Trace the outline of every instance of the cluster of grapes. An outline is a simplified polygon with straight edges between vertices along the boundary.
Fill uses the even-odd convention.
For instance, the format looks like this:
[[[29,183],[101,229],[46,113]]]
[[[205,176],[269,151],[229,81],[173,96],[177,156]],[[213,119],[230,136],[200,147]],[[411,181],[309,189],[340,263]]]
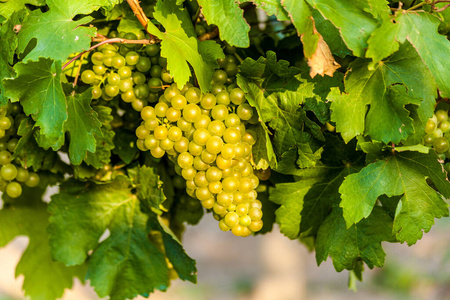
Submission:
[[[425,127],[425,131],[426,135],[424,137],[423,143],[428,146],[433,147],[437,154],[443,154],[447,157],[450,158],[449,148],[448,133],[446,133],[450,131],[450,125],[448,112],[443,110],[437,110],[433,116],[433,117],[428,120]]]
[[[250,131],[246,130],[245,124],[254,118],[253,109],[245,100],[243,91],[231,84],[227,90],[223,85],[227,80],[227,72],[218,69],[213,76],[214,83],[212,93],[202,94],[199,89],[188,84],[181,91],[175,83],[165,90],[155,107],[147,106],[141,111],[142,123],[136,130],[138,148],[143,151],[149,150],[154,157],[161,158],[166,152],[177,164],[176,172],[186,180],[186,190],[189,196],[199,199],[205,208],[212,209],[221,229],[225,231],[231,230],[236,236],[247,236],[262,229],[262,219],[261,203],[257,198],[256,189],[259,183],[258,177],[254,175],[250,160],[255,138]]]
[[[162,90],[163,84],[170,84],[173,80],[170,74],[164,69],[166,65],[166,60],[160,56],[160,45],[154,44],[145,46],[133,44],[123,44],[119,46],[112,44],[104,44],[95,49],[98,51],[93,52],[89,60],[93,63],[92,69],[84,70],[81,74],[81,80],[85,83],[93,86],[93,99],[101,99],[108,101],[119,95],[124,102],[131,103],[133,109],[139,112],[149,103],[153,103],[157,102],[159,97],[158,92]],[[119,34],[119,37],[130,40],[139,39],[134,33],[127,33],[125,34]],[[114,32],[109,36],[116,37],[117,33]]]
[[[17,136],[16,135],[19,124],[25,117],[21,110],[21,106],[17,103],[12,104],[10,102],[7,106],[0,108],[0,163],[1,167],[0,172],[0,191],[5,193],[12,198],[18,198],[22,193],[22,185],[24,184],[29,187],[35,187],[39,184],[40,178],[38,174],[21,167],[19,159],[13,161],[12,157],[18,142]]]

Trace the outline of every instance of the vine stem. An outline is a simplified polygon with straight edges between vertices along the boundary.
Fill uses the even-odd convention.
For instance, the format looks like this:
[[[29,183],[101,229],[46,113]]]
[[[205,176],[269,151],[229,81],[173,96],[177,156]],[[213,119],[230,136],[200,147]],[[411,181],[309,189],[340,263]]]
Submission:
[[[127,2],[134,14],[142,25],[147,33],[150,35],[150,40],[156,41],[156,37],[149,32],[148,29],[148,24],[149,20],[145,14],[141,6],[140,5],[138,0],[127,0]]]
[[[209,40],[214,38],[218,36],[219,34],[219,32],[218,27],[214,27],[214,29],[213,30],[202,35],[198,37],[198,40],[201,41]]]
[[[102,37],[98,39],[94,39],[94,41],[101,41],[101,42],[80,53],[65,64],[62,66],[62,70],[63,70],[74,61],[79,58],[86,53],[91,51],[96,48],[104,44],[116,43],[133,44],[153,44],[156,42],[153,40],[144,39],[142,40],[131,40],[119,38],[104,39],[104,37]]]
[[[80,63],[77,69],[76,75],[73,83],[73,88],[74,86],[74,89],[77,84],[81,69],[82,65],[82,61],[85,53],[81,55]]]

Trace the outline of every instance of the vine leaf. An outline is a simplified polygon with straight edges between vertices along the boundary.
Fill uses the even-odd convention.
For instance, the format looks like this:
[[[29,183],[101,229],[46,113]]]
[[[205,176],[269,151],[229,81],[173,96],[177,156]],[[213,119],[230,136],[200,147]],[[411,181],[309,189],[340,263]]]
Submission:
[[[443,200],[442,195],[446,198],[450,198],[450,186],[434,151],[427,154],[415,152],[402,152],[371,164],[362,169],[359,173],[347,176],[339,190],[342,195],[342,200],[339,206],[343,208],[343,215],[348,228],[349,227],[370,215],[379,196],[384,195],[389,197],[396,196],[402,196],[396,209],[393,230],[398,240],[402,242],[406,242],[411,245],[421,238],[424,232],[428,232],[434,223],[434,219],[449,215],[447,203]],[[437,191],[428,185],[427,178],[431,180],[436,187]]]
[[[308,58],[308,64],[311,68],[310,73],[310,77],[313,78],[318,74],[322,76],[327,75],[332,77],[336,70],[342,67],[335,61],[328,45],[324,40],[322,36],[314,29],[314,30],[318,36],[317,48],[316,48],[314,53]]]
[[[14,13],[26,8],[26,4],[29,4],[37,6],[41,6],[45,5],[45,0],[16,0],[12,1],[8,1],[0,3],[0,15],[10,20],[10,16]]]
[[[94,153],[88,152],[85,161],[87,164],[92,166],[96,168],[100,168],[104,165],[109,163],[111,155],[111,150],[115,148],[113,141],[115,133],[110,124],[114,117],[111,115],[112,109],[108,107],[104,106],[96,105],[94,109],[98,116],[98,119],[101,123],[101,134],[92,128],[91,132],[92,132],[95,139],[96,148]]]
[[[253,3],[259,8],[263,10],[267,13],[268,16],[274,15],[279,21],[288,21],[289,19],[288,13],[287,13],[282,4],[282,0],[267,1],[265,0],[252,0],[250,1],[238,1],[241,3],[249,2]]]
[[[335,269],[339,272],[345,269],[351,270],[355,269],[360,258],[371,268],[375,266],[382,267],[386,255],[382,248],[381,241],[395,242],[395,238],[392,232],[392,219],[382,208],[376,207],[368,218],[347,228],[340,208],[333,208],[332,212],[325,220],[318,231],[316,243],[316,260],[319,265],[331,255]]]
[[[367,47],[367,41],[373,31],[377,28],[378,24],[377,18],[374,16],[389,16],[389,11],[386,11],[387,3],[381,6],[372,6],[366,1],[357,1],[337,0],[331,5],[329,0],[306,0],[311,6],[319,11],[324,17],[332,22],[336,27],[340,29],[341,34],[344,41],[350,50],[352,50],[354,55],[363,58]]]
[[[25,113],[31,116],[36,122],[35,126],[40,126],[40,135],[49,140],[59,140],[63,134],[63,124],[67,120],[66,99],[60,82],[61,68],[61,62],[58,61],[54,62],[50,59],[40,58],[38,62],[18,63],[14,67],[17,77],[13,79],[8,79],[4,80],[5,92],[5,96],[11,99],[12,102],[20,101]]]
[[[213,24],[218,26],[220,34],[220,38],[232,46],[241,47],[248,47],[250,43],[248,34],[250,27],[246,22],[243,16],[243,11],[235,0],[210,1],[206,0],[199,0],[198,3],[202,8],[202,12],[206,20],[209,25]]]
[[[23,289],[25,290],[25,294],[33,299],[42,300],[62,298],[65,288],[72,288],[73,277],[76,276],[83,282],[86,269],[84,265],[73,267],[67,267],[59,262],[55,262],[52,258],[50,248],[48,244],[49,237],[46,230],[47,228],[49,215],[47,211],[47,204],[40,201],[42,195],[44,191],[42,190],[24,188],[22,195],[12,201],[8,197],[10,204],[0,211],[0,247],[3,247],[16,237],[26,235],[29,239],[29,244],[16,268],[16,276],[24,275]]]
[[[102,132],[100,129],[102,125],[98,118],[98,114],[90,105],[92,97],[91,89],[89,89],[84,92],[85,93],[67,96],[67,108],[68,118],[64,126],[65,131],[69,133],[70,137],[69,152],[69,157],[72,164],[79,165],[87,156],[88,151],[92,153],[96,152],[96,136],[102,137]]]
[[[54,59],[58,61],[65,61],[70,54],[88,49],[90,47],[91,37],[95,36],[96,29],[80,26],[94,19],[91,17],[83,17],[75,22],[73,18],[79,14],[88,14],[101,6],[99,5],[93,6],[93,0],[71,1],[66,1],[62,2],[55,0],[46,0],[50,10],[44,13],[39,10],[33,10],[23,24],[18,36],[19,40],[18,53],[24,53],[27,47],[32,40],[37,40],[36,45],[30,52],[26,54],[25,59],[37,61],[41,57]]]
[[[312,16],[312,12],[310,7],[305,0],[284,0],[282,3],[285,9],[288,13],[289,17],[296,29],[298,34],[301,38],[303,43],[304,51],[306,57],[309,58],[315,53],[318,45],[319,40],[319,36],[315,30],[314,23]]]
[[[445,53],[450,53],[450,42],[445,36],[438,34],[439,19],[425,12],[407,12],[403,11],[391,19],[385,20],[381,26],[374,31],[368,42],[369,45],[367,53],[367,57],[372,58],[374,62],[380,61],[398,50],[399,43],[403,43],[407,40],[413,45],[426,65],[433,75],[439,88],[442,92],[444,97],[450,97],[450,61]],[[443,57],[438,54],[443,52]]]
[[[161,56],[167,58],[167,68],[170,72],[178,86],[183,86],[188,82],[191,75],[190,64],[194,70],[198,83],[202,91],[206,91],[210,89],[211,85],[211,80],[214,69],[210,66],[217,64],[212,62],[219,58],[223,57],[223,53],[219,45],[213,42],[204,43],[200,46],[198,40],[193,37],[189,37],[183,28],[180,20],[175,13],[166,13],[172,1],[166,1],[161,5],[157,5],[154,14],[155,19],[164,26],[166,32],[161,32],[153,23],[149,22],[148,27],[149,32],[161,39]],[[206,53],[203,57],[199,52]]]
[[[418,111],[420,119],[424,122],[433,114],[436,94],[436,87],[431,74],[426,68],[414,48],[409,44],[405,44],[395,54],[372,70],[368,68],[370,60],[358,59],[350,65],[351,70],[347,74],[344,81],[346,93],[341,94],[339,89],[334,88],[327,98],[332,101],[331,108],[332,112],[331,120],[336,122],[336,130],[341,133],[346,143],[356,136],[364,133],[379,141],[397,143],[406,138],[414,132],[413,120],[404,106],[410,104],[420,105]],[[394,84],[403,84],[406,88],[393,87]],[[366,117],[367,105],[371,106]],[[390,106],[394,104],[395,110]]]
[[[155,289],[165,290],[168,285],[168,270],[164,256],[148,238],[148,231],[146,226],[147,216],[141,212],[139,199],[131,192],[131,183],[125,176],[118,176],[112,183],[100,185],[82,183],[72,180],[61,185],[60,193],[53,196],[49,208],[51,214],[49,227],[50,241],[53,257],[57,260],[69,265],[81,264],[86,260],[88,251],[93,250],[89,260],[87,277],[91,282],[100,297],[110,295],[112,299],[132,298],[138,295],[147,295]],[[110,232],[109,237],[99,244],[99,239],[107,228]]]

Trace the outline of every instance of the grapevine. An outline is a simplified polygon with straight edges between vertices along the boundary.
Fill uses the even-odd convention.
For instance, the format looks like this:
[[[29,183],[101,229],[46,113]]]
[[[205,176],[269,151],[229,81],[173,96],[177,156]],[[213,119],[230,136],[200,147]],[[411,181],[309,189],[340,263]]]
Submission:
[[[203,216],[217,220],[217,228],[243,239],[276,231],[314,251],[318,265],[330,257],[337,272],[348,270],[352,287],[364,268],[382,267],[386,256],[381,242],[416,244],[438,219],[448,217],[450,154],[450,40],[450,9],[447,1],[359,1],[355,3],[343,0],[223,1],[187,0],[111,1],[0,0],[0,111],[0,246],[6,246],[16,235],[27,235],[31,241],[15,272],[24,275],[24,293],[32,299],[58,299],[76,278],[89,281],[101,298],[128,299],[166,289],[174,279],[197,282],[196,261],[185,252],[182,241],[186,225],[197,225]],[[33,273],[27,267],[39,257],[41,268]]]

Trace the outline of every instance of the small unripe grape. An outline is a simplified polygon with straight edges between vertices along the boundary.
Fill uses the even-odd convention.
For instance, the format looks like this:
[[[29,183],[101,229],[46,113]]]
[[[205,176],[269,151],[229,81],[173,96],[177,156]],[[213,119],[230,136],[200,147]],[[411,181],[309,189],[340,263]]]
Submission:
[[[146,103],[146,102],[140,99],[136,99],[134,100],[133,100],[131,104],[132,104],[132,108],[136,111],[139,112],[145,107]]]
[[[5,150],[0,152],[0,165],[6,165],[11,163],[12,159],[12,154],[8,151]]]
[[[438,154],[443,153],[449,150],[449,143],[446,137],[437,137],[433,143],[433,147]]]
[[[187,121],[192,123],[196,121],[200,118],[201,114],[201,110],[199,106],[195,104],[191,103],[189,104],[187,104],[183,110],[183,118]]]
[[[213,80],[215,84],[225,84],[227,80],[228,77],[226,72],[222,70],[218,69],[220,70],[216,70],[213,75]]]
[[[4,164],[0,170],[0,172],[1,178],[6,181],[10,181],[15,179],[17,175],[17,169],[15,165],[11,164],[6,164],[5,166]]]
[[[448,132],[450,129],[450,122],[448,121],[444,121],[439,124],[439,129],[444,133]]]
[[[448,112],[443,110],[439,110],[435,112],[435,114],[438,124],[440,123],[448,120]]]
[[[137,63],[136,64],[136,69],[141,72],[144,73],[150,70],[151,66],[151,63],[149,58],[148,57],[140,56],[140,57]]]
[[[22,183],[26,182],[29,178],[29,174],[28,170],[25,169],[21,167],[20,166],[17,170],[17,174],[16,179],[18,182],[22,182]]]
[[[31,188],[35,187],[39,185],[40,179],[39,175],[37,173],[29,172],[29,177],[27,181],[26,180],[25,185]]]
[[[20,196],[22,193],[22,188],[20,184],[16,182],[9,182],[6,188],[6,192],[8,196],[12,198],[16,198]]]

